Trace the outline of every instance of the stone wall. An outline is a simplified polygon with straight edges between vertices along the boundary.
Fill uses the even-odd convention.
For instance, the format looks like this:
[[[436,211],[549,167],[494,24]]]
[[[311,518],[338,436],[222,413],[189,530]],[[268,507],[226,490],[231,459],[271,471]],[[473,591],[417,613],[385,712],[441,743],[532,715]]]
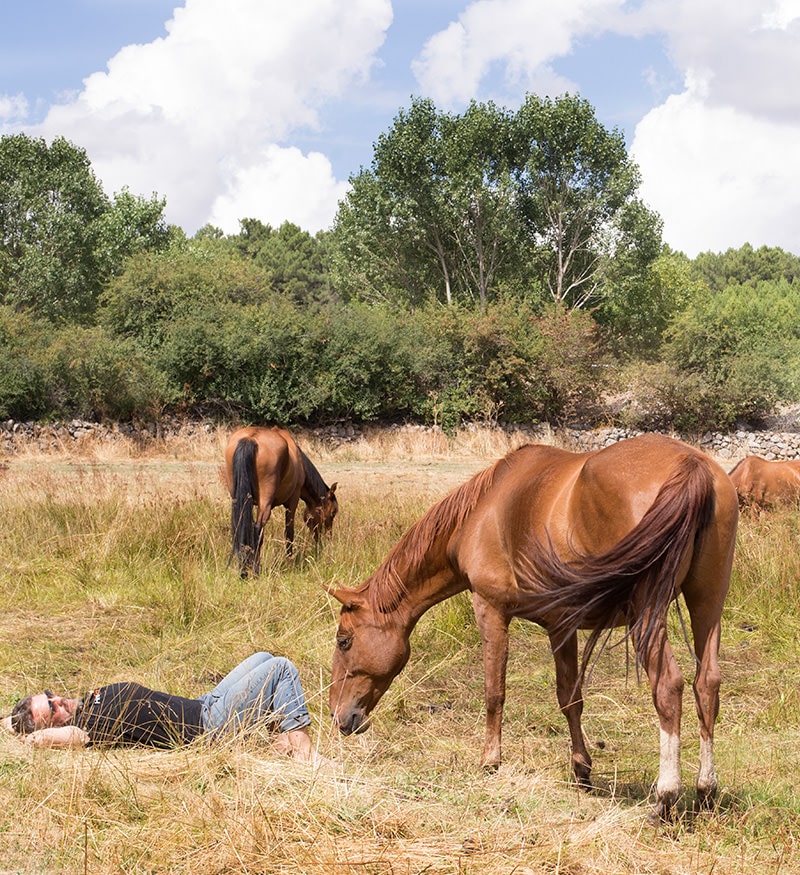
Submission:
[[[707,432],[699,438],[673,435],[699,447],[710,454],[722,459],[739,460],[748,455],[757,455],[769,460],[800,458],[800,432],[750,431],[739,430],[731,433]],[[607,446],[620,440],[634,436],[640,432],[618,428],[608,428],[586,431],[566,430],[569,442],[577,448],[592,449]]]
[[[207,422],[194,422],[176,418],[148,424],[117,423],[109,424],[79,420],[55,423],[22,422],[11,420],[0,421],[0,454],[13,455],[26,446],[32,446],[43,452],[75,449],[85,440],[118,441],[125,438],[144,448],[158,440],[179,436],[189,437],[202,432],[209,433],[215,430],[216,426]]]
[[[218,427],[210,422],[193,421],[176,418],[166,418],[158,422],[138,425],[127,423],[106,424],[79,420],[45,424],[10,420],[0,421],[0,453],[13,456],[24,446],[34,446],[43,452],[75,449],[83,439],[115,441],[126,438],[144,448],[157,441],[179,436],[189,440],[193,435],[210,434]],[[722,459],[737,461],[747,455],[758,455],[770,460],[800,458],[800,432],[760,431],[739,431],[730,433],[708,432],[698,439],[687,437],[683,439]],[[598,449],[642,432],[613,427],[587,430],[571,429],[555,429],[545,424],[530,426],[505,426],[503,430],[529,441],[555,442],[576,450]],[[377,427],[346,423],[311,430],[315,437],[336,444],[353,441]],[[435,430],[436,426],[409,426],[391,425],[389,429]]]

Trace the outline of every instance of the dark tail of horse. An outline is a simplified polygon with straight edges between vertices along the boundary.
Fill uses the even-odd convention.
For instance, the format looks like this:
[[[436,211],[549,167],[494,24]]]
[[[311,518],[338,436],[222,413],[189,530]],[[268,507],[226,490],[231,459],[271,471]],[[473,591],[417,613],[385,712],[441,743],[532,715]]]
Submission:
[[[606,553],[582,556],[568,563],[559,559],[551,544],[533,543],[531,553],[520,561],[518,570],[521,586],[534,590],[526,597],[535,612],[537,603],[549,611],[559,610],[564,618],[557,627],[548,629],[564,640],[579,629],[593,628],[584,652],[584,669],[596,644],[606,631],[625,622],[633,638],[637,659],[643,664],[655,633],[663,626],[670,603],[677,597],[677,574],[687,552],[695,546],[713,519],[715,504],[713,475],[705,459],[691,454],[682,459],[672,476],[665,482],[651,506],[634,529]]]
[[[256,441],[245,438],[238,442],[234,452],[232,464],[232,510],[231,514],[232,554],[237,555],[242,575],[246,575],[248,567],[252,565],[255,571],[255,564],[259,535],[254,519],[254,497],[257,492],[255,461],[257,446]]]

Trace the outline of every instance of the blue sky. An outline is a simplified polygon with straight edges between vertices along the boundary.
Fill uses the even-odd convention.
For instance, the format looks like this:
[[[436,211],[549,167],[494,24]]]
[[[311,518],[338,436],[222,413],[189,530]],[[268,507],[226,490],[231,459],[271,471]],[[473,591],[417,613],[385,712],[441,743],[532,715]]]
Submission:
[[[619,128],[642,172],[641,195],[663,217],[665,241],[688,254],[766,243],[800,254],[800,48],[800,0],[633,0],[304,0],[28,0],[4,4],[0,16],[0,132],[52,137],[63,135],[85,149],[108,195],[127,187],[136,194],[166,196],[168,219],[191,233],[208,221],[234,234],[240,218],[255,217],[276,225],[287,219],[313,231],[330,226],[350,175],[370,163],[373,143],[413,95],[430,96],[440,109],[461,111],[471,99],[490,100],[515,109],[527,92],[553,96],[569,91],[589,99],[603,125]]]

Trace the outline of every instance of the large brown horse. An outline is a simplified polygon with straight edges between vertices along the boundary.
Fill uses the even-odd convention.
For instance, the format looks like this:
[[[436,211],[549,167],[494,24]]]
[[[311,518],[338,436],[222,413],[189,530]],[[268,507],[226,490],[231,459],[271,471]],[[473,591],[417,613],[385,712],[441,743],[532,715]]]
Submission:
[[[741,507],[756,510],[770,509],[782,504],[789,504],[800,500],[800,460],[769,461],[754,455],[746,457],[735,466],[730,473],[730,477],[736,489]]]
[[[573,770],[580,785],[589,786],[591,763],[581,729],[583,675],[591,648],[610,627],[628,625],[637,658],[647,673],[662,730],[656,813],[666,818],[680,790],[679,741],[683,679],[666,636],[668,606],[682,591],[689,614],[697,662],[694,690],[701,735],[697,800],[708,805],[718,788],[713,761],[713,732],[718,711],[720,619],[729,584],[738,517],[737,496],[725,471],[701,452],[666,437],[646,434],[599,451],[576,454],[548,446],[530,445],[517,449],[446,496],[409,529],[373,575],[358,588],[328,589],[342,605],[333,660],[330,705],[333,721],[345,735],[365,728],[372,709],[410,658],[409,636],[422,614],[443,599],[469,588],[482,640],[485,681],[486,727],[482,764],[491,769],[499,767],[509,623],[516,616],[541,624],[548,633],[555,660],[558,702],[570,729]],[[593,629],[581,665],[578,661],[578,629]]]
[[[274,507],[285,506],[285,532],[286,554],[291,556],[293,549],[295,512],[301,498],[305,504],[305,521],[318,543],[321,532],[330,530],[338,510],[338,501],[335,494],[336,482],[328,488],[317,470],[289,433],[283,429],[252,426],[238,429],[231,434],[225,450],[225,478],[232,500],[231,530],[232,534],[232,550],[238,559],[242,576],[246,576],[250,567],[256,575],[260,570],[259,559],[264,527]]]

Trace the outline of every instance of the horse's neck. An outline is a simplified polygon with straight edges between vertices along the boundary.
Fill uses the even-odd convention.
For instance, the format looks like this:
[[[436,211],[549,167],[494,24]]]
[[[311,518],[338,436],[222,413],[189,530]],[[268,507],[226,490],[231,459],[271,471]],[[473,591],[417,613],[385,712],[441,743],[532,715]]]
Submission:
[[[467,588],[467,582],[452,565],[448,553],[448,548],[452,535],[460,528],[493,483],[496,469],[500,463],[496,463],[445,497],[409,529],[393,549],[369,583],[370,597],[373,605],[383,612],[396,610],[401,606],[407,613],[412,626],[421,615],[435,604]]]
[[[394,549],[367,584],[375,607],[383,613],[398,611],[405,619],[403,625],[413,628],[419,618],[434,605],[467,588],[466,581],[455,573],[448,559],[446,549],[446,539],[440,544],[432,545],[422,558],[409,557],[404,551],[402,540]]]
[[[426,578],[421,585],[415,590],[415,597],[409,605],[409,612],[413,625],[430,608],[452,596],[467,589],[466,581],[453,573],[452,569],[448,568],[447,570]]]
[[[307,504],[317,506],[325,496],[327,492],[327,487],[319,473],[305,454],[301,451],[302,461],[304,473],[304,478],[301,490],[301,499]]]

